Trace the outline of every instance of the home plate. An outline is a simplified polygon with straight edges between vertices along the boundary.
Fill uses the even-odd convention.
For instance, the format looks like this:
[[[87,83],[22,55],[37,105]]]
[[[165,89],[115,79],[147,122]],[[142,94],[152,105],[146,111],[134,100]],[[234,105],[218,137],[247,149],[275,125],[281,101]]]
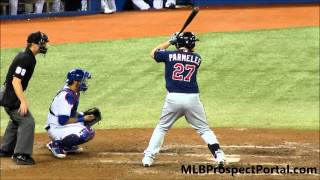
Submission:
[[[240,161],[240,155],[226,155],[225,158],[226,158],[226,162],[229,163],[236,163]]]

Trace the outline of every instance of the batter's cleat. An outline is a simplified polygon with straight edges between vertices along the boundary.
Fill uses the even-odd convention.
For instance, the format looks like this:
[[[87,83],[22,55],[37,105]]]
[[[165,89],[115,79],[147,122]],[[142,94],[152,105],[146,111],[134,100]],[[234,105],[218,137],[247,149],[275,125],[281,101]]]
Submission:
[[[11,157],[13,154],[13,152],[5,151],[1,149],[0,150],[0,157]]]
[[[215,155],[214,156],[217,163],[217,167],[224,167],[225,162],[225,158],[224,153],[221,149],[217,149],[219,150],[215,151]]]
[[[15,161],[17,165],[34,165],[35,163],[34,159],[29,155],[28,154],[16,153],[12,155],[12,160],[14,160]]]
[[[225,161],[219,161],[221,162],[217,162],[215,167],[220,168],[224,168],[225,166]]]
[[[79,153],[83,152],[83,148],[78,146],[74,146],[70,147],[63,147],[64,152],[67,153]]]
[[[51,142],[46,145],[50,152],[51,151],[54,157],[55,156],[57,158],[62,159],[66,157],[66,153],[64,151],[61,147],[57,146],[54,145],[53,142]]]
[[[153,158],[148,156],[144,156],[143,160],[142,158],[142,163],[144,167],[148,167],[152,166],[154,159]]]

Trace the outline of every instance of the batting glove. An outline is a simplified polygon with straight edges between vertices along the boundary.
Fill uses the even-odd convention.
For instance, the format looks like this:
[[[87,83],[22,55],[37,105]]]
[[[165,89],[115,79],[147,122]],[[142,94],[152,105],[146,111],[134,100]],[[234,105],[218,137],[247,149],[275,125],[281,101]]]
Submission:
[[[170,38],[169,42],[171,45],[175,45],[177,42],[177,33],[174,33]]]

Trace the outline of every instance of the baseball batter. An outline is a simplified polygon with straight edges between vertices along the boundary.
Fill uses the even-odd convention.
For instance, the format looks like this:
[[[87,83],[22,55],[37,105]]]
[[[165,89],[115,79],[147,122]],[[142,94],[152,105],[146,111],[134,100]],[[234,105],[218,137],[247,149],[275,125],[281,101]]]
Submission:
[[[184,32],[178,35],[174,34],[168,42],[165,42],[155,47],[151,52],[151,57],[157,61],[165,63],[165,72],[166,88],[168,92],[165,101],[159,123],[154,130],[148,146],[144,153],[144,157],[142,160],[143,166],[148,167],[152,165],[155,159],[155,155],[159,152],[164,140],[165,134],[180,117],[184,116],[188,122],[200,135],[205,142],[213,155],[219,167],[224,166],[224,153],[220,148],[218,140],[212,130],[210,129],[206,119],[204,108],[200,100],[199,94],[199,90],[196,77],[199,68],[201,64],[201,59],[200,55],[194,52],[195,43],[197,40],[195,36],[192,32]],[[177,50],[173,51],[167,50],[170,45],[176,45]]]
[[[82,144],[94,138],[94,130],[90,127],[85,126],[83,122],[91,121],[95,118],[94,115],[83,115],[83,113],[76,112],[79,104],[80,91],[85,91],[89,88],[86,83],[86,80],[91,78],[90,73],[82,69],[72,69],[67,75],[66,85],[58,92],[53,101],[49,109],[46,128],[48,134],[52,141],[47,144],[47,148],[52,152],[53,156],[60,158],[65,158],[67,153],[72,152],[80,152],[83,150],[78,145]]]

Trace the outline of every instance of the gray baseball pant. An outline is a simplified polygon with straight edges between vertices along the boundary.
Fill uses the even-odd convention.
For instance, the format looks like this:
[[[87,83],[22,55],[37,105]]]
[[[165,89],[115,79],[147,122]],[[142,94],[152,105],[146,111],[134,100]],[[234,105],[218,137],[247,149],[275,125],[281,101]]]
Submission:
[[[166,97],[159,123],[156,127],[149,142],[148,148],[144,151],[145,156],[154,157],[160,150],[164,140],[165,134],[180,117],[185,116],[187,121],[198,133],[205,142],[210,145],[215,144],[219,144],[218,140],[217,140],[216,136],[210,128],[207,121],[203,105],[200,100],[199,93],[192,94],[182,93],[168,93]]]
[[[6,113],[9,115],[10,119],[6,128],[5,133],[2,139],[1,145],[1,149],[5,151],[17,153],[21,153],[25,154],[32,155],[34,138],[35,124],[34,119],[32,115],[28,110],[28,112],[25,116],[21,116],[17,109],[13,110],[11,110],[7,108],[5,108]]]

